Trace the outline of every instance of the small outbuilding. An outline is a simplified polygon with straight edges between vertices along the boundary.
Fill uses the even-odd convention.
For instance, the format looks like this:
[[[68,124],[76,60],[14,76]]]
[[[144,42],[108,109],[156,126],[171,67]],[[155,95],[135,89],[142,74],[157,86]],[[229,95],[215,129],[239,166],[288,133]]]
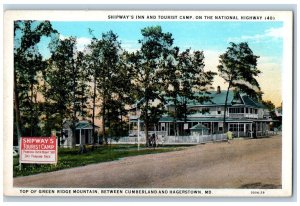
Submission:
[[[75,124],[76,129],[75,130],[75,136],[72,132],[72,131],[71,127],[72,123],[71,121],[65,121],[63,125],[63,135],[61,141],[61,146],[64,147],[72,147],[72,139],[75,138],[76,147],[77,146],[87,144],[91,144],[94,142],[93,137],[93,125],[91,122],[84,120],[80,121]],[[99,128],[98,126],[94,125],[95,131],[96,133]],[[96,142],[98,141],[97,139]]]
[[[198,123],[198,124],[193,126],[193,127],[190,128],[191,135],[194,136],[208,135],[209,133],[209,131],[207,127],[206,127],[202,124]]]

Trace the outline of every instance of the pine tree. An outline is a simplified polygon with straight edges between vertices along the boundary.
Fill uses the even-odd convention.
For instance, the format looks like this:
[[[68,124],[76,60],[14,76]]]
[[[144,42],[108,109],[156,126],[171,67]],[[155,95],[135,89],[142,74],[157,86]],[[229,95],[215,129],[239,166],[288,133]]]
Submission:
[[[102,134],[105,141],[107,144],[107,133],[110,133],[110,137],[112,134],[112,125],[119,121],[118,119],[124,114],[124,109],[127,98],[126,99],[126,94],[128,94],[130,82],[127,70],[124,70],[124,63],[122,66],[120,59],[123,52],[117,35],[111,31],[103,33],[101,39],[93,38],[91,43],[88,47],[88,56],[89,62],[88,67],[93,79],[93,85],[94,91],[92,96],[93,102],[93,113],[92,118],[94,123],[95,114],[96,100],[100,100],[100,116],[102,116]],[[109,131],[105,130],[109,127]]]
[[[210,100],[209,96],[205,95],[210,88],[211,90],[212,81],[215,74],[214,72],[204,70],[204,55],[202,51],[195,51],[191,53],[190,49],[186,49],[186,50],[176,55],[176,63],[172,70],[167,73],[167,82],[166,86],[169,87],[166,89],[167,93],[173,104],[173,110],[169,113],[174,119],[174,125],[175,135],[177,134],[178,130],[177,120],[183,120],[184,123],[186,123],[188,115],[194,112],[188,108],[188,103],[191,102],[198,103],[202,103]]]
[[[87,98],[86,97],[86,90],[88,79],[84,72],[85,67],[83,61],[83,55],[81,52],[77,52],[76,47],[76,38],[71,37],[60,41],[56,49],[52,54],[50,61],[50,67],[48,76],[47,80],[48,88],[45,94],[45,96],[51,103],[52,110],[55,112],[52,116],[59,120],[59,129],[61,130],[61,134],[63,134],[63,124],[65,120],[71,119],[72,124],[71,126],[73,137],[72,142],[72,146],[75,146],[76,142],[75,135],[76,128],[75,127],[80,115],[83,116],[83,111],[86,107]],[[60,138],[59,143],[60,145]]]
[[[156,124],[158,122],[161,115],[164,111],[164,82],[163,78],[168,64],[171,60],[174,48],[173,47],[173,39],[171,33],[163,33],[160,26],[156,26],[154,27],[147,27],[141,30],[143,37],[139,42],[141,46],[140,50],[131,54],[129,58],[130,66],[134,72],[135,76],[133,81],[135,85],[136,97],[139,102],[138,106],[141,111],[141,118],[144,122],[146,141],[148,145],[149,135],[148,133],[150,125]]]
[[[224,107],[223,129],[226,133],[225,125],[226,121],[226,113],[227,105],[229,90],[232,88],[238,89],[238,90],[258,99],[261,98],[261,93],[259,84],[255,78],[260,74],[260,70],[257,67],[257,59],[260,57],[255,55],[246,42],[244,42],[237,44],[231,42],[227,50],[224,54],[220,55],[220,58],[218,68],[219,74],[228,84],[228,85]]]
[[[46,63],[39,52],[37,44],[38,44],[43,36],[52,38],[51,39],[52,44],[57,41],[57,31],[53,29],[51,23],[48,21],[15,21],[14,24],[14,113],[17,136],[19,139],[24,134],[32,136],[39,134],[39,118],[40,114],[39,105],[37,98],[39,91],[39,75],[46,67]],[[25,131],[26,127],[28,131]]]

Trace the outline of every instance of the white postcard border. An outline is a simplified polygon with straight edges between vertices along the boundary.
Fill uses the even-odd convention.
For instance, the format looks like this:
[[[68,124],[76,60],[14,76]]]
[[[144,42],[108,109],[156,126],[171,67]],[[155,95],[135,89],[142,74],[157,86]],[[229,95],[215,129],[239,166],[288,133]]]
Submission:
[[[104,21],[120,21],[120,19],[108,19],[108,15],[114,15],[118,14],[127,15],[137,15],[141,14],[146,15],[174,15],[175,12],[178,15],[189,15],[193,16],[202,15],[232,15],[233,11],[6,11],[4,18],[4,83],[4,163],[4,189],[5,195],[24,196],[65,196],[66,194],[61,195],[48,193],[41,194],[33,192],[31,193],[22,193],[21,190],[45,190],[45,188],[13,188],[12,167],[13,169],[12,152],[13,110],[13,29],[13,20],[29,20],[71,21],[87,21],[91,20]],[[141,195],[123,194],[93,194],[81,194],[73,193],[67,196],[145,196],[149,197],[154,196],[166,196],[171,197],[175,196],[196,197],[200,196],[211,197],[276,197],[284,197],[291,196],[292,192],[292,117],[293,113],[292,106],[292,98],[293,84],[292,86],[293,56],[292,48],[293,46],[292,37],[293,31],[292,12],[286,11],[234,11],[234,15],[268,15],[275,16],[277,20],[284,22],[285,34],[284,40],[283,57],[282,91],[283,107],[283,123],[282,142],[282,189],[194,189],[201,191],[201,195],[189,194],[157,194],[153,195],[145,194]],[[126,21],[153,21],[145,19],[140,20],[132,19]],[[173,20],[157,19],[155,21],[175,21]],[[83,188],[70,188],[70,190],[83,190]],[[56,188],[47,188],[47,190],[59,190]],[[86,188],[88,190],[100,190],[102,189]],[[205,194],[206,190],[211,192],[211,194]],[[219,21],[221,20],[204,20],[206,21]],[[156,191],[163,190],[158,187]],[[177,190],[172,188],[166,190]],[[193,187],[186,190],[193,190]],[[140,187],[135,189],[142,190]]]

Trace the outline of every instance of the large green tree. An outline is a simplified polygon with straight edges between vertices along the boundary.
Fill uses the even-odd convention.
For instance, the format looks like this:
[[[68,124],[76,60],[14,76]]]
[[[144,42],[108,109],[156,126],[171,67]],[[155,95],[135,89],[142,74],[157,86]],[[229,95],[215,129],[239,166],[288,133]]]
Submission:
[[[100,114],[102,117],[102,130],[103,138],[107,144],[106,128],[110,126],[110,119],[109,112],[111,104],[111,100],[113,95],[113,85],[115,83],[111,81],[113,76],[117,74],[117,70],[119,58],[118,52],[121,50],[120,42],[116,39],[119,37],[111,31],[102,34],[102,54],[100,74],[97,86],[101,99],[101,107]]]
[[[225,81],[228,85],[224,107],[224,115],[223,122],[224,124],[223,129],[225,132],[227,131],[226,126],[226,117],[227,103],[229,91],[232,88],[238,89],[240,91],[245,93],[254,98],[260,98],[261,93],[259,84],[256,78],[261,72],[257,67],[257,60],[260,56],[255,55],[248,45],[248,43],[244,42],[237,44],[231,42],[229,47],[227,48],[226,52],[220,55],[219,60],[218,70],[220,75]]]
[[[76,51],[76,38],[71,37],[60,41],[51,56],[50,61],[48,76],[45,80],[48,87],[44,94],[44,95],[51,104],[52,113],[51,116],[59,120],[59,129],[63,135],[63,124],[65,120],[71,119],[72,124],[71,126],[72,132],[74,137],[75,131],[75,126],[80,116],[84,115],[87,103],[87,95],[88,87],[87,82],[89,81],[88,77],[85,73],[85,64],[83,60],[83,53]],[[73,138],[72,141],[72,145],[75,146],[75,138]],[[60,145],[60,139],[59,142]]]
[[[40,115],[38,102],[39,82],[39,74],[45,70],[47,63],[39,52],[38,45],[42,37],[50,37],[52,44],[57,41],[57,31],[53,29],[51,23],[48,21],[20,21],[14,21],[14,113],[17,136],[19,138],[23,135],[38,135],[39,115]]]
[[[97,90],[97,82],[99,81],[102,62],[103,55],[102,54],[103,41],[97,39],[93,34],[91,29],[89,29],[90,34],[93,36],[92,39],[91,43],[87,46],[87,52],[85,56],[85,58],[87,62],[87,67],[86,69],[91,77],[92,83],[91,100],[92,98],[92,115],[91,113],[93,128],[93,141],[95,142],[96,137],[95,130],[95,125],[96,111],[97,107],[99,107],[96,103],[98,95]]]
[[[131,81],[130,77],[131,71],[127,70],[126,61],[124,58],[126,55],[122,49],[117,35],[111,31],[103,33],[100,39],[93,37],[91,43],[88,47],[88,52],[87,56],[88,60],[88,68],[92,77],[94,90],[92,95],[93,103],[93,111],[92,118],[94,123],[95,116],[96,100],[100,101],[100,115],[102,118],[102,134],[105,141],[107,142],[107,133],[111,136],[117,135],[118,126],[123,125],[122,121],[122,117],[126,115],[125,105],[130,99],[129,97]],[[108,132],[105,128],[109,128]]]
[[[130,66],[133,70],[135,75],[133,81],[135,86],[136,96],[139,103],[137,105],[141,112],[141,118],[144,122],[146,141],[148,145],[149,135],[148,133],[150,125],[157,123],[161,115],[164,108],[164,83],[163,78],[166,70],[170,65],[171,60],[174,53],[172,33],[163,33],[161,26],[156,26],[152,27],[147,27],[141,30],[143,38],[138,42],[141,44],[141,48],[136,52],[131,54],[130,59]]]
[[[127,62],[128,53],[126,51],[122,50],[119,55],[119,59],[118,63],[116,67],[115,74],[111,76],[110,82],[112,83],[111,85],[112,97],[107,111],[107,115],[109,124],[110,132],[110,136],[117,139],[121,136],[128,135],[128,127],[125,121],[125,116],[127,115],[128,111],[126,108],[127,105],[132,105],[134,102],[134,91],[132,91],[133,87],[132,80],[133,75],[133,71],[128,67]]]
[[[211,100],[209,96],[204,94],[211,89],[212,81],[215,74],[214,72],[204,70],[205,65],[204,62],[204,55],[202,51],[197,51],[191,52],[190,49],[186,49],[186,50],[176,55],[176,62],[175,67],[171,67],[171,72],[167,70],[166,85],[167,96],[169,96],[173,102],[174,106],[174,110],[172,110],[170,114],[174,117],[175,135],[178,131],[176,121],[179,120],[187,121],[187,116],[195,111],[188,109],[188,103],[191,102],[198,103],[202,103]]]

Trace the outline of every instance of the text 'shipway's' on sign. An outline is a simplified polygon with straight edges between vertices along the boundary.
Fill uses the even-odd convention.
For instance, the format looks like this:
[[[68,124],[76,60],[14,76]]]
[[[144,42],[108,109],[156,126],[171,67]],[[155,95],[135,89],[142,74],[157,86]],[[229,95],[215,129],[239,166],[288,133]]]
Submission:
[[[50,136],[52,137],[21,137],[21,144],[20,159],[20,163],[30,163],[49,164],[56,164],[57,162],[57,141],[55,136]]]

